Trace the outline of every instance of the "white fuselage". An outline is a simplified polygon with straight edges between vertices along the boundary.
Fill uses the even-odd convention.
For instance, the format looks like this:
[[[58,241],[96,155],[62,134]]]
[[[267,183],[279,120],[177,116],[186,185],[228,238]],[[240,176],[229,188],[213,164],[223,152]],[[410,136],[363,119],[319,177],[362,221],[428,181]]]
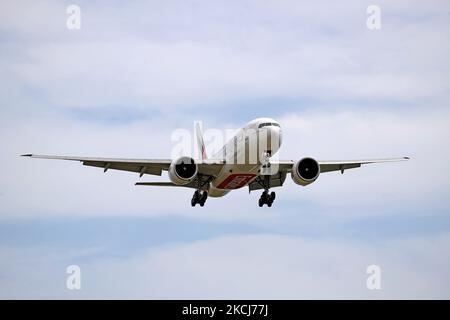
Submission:
[[[225,195],[231,190],[237,189],[246,186],[260,175],[262,167],[271,155],[272,156],[279,151],[282,140],[282,134],[280,126],[275,120],[268,118],[259,118],[250,122],[236,133],[233,137],[214,158],[218,158],[225,159],[225,164],[217,177],[211,182],[208,194],[212,197],[220,197]]]

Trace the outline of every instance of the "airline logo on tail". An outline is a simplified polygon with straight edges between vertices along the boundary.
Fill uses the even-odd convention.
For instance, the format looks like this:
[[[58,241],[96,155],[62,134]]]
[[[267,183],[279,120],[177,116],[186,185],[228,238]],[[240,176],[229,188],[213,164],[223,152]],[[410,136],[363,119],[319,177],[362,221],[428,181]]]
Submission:
[[[206,160],[208,158],[207,156],[205,144],[203,138],[202,128],[201,127],[202,123],[199,121],[198,120],[195,124],[196,132],[197,142],[201,156],[202,160]]]

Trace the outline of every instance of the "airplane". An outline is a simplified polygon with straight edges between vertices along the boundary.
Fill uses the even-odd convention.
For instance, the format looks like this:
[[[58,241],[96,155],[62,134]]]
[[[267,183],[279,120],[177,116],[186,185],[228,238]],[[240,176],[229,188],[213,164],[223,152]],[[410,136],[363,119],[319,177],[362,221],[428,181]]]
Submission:
[[[271,188],[283,186],[288,173],[297,185],[306,186],[316,181],[320,174],[339,170],[342,174],[346,170],[360,167],[365,164],[404,161],[409,160],[409,157],[383,159],[359,160],[319,161],[310,157],[304,157],[297,161],[291,160],[274,160],[274,156],[278,151],[282,142],[282,132],[280,124],[272,118],[258,118],[251,121],[241,128],[219,152],[208,158],[201,128],[198,122],[195,129],[199,151],[201,159],[195,159],[189,156],[183,156],[176,159],[130,159],[62,156],[27,154],[21,156],[34,158],[78,161],[87,166],[103,168],[104,172],[110,170],[119,170],[135,172],[141,177],[145,174],[161,176],[162,171],[168,171],[169,182],[138,182],[134,185],[145,186],[161,186],[184,187],[196,189],[190,203],[194,207],[198,204],[203,207],[208,197],[222,197],[231,191],[247,186],[250,192],[256,190],[263,190],[258,202],[259,207],[265,205],[271,207],[276,197],[275,191],[270,192]]]

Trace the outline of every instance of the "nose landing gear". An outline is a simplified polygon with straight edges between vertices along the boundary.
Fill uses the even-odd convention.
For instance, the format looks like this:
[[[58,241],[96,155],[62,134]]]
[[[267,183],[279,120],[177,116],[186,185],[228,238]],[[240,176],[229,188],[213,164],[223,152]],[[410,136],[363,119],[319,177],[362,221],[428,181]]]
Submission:
[[[267,204],[268,207],[271,207],[276,196],[275,192],[272,192],[269,194],[268,190],[265,190],[262,194],[260,198],[258,203],[259,205],[259,207],[261,207],[265,204]]]
[[[201,207],[203,207],[207,199],[208,195],[207,191],[200,192],[198,189],[194,194],[192,198],[191,203],[192,207],[194,207],[197,203],[200,204]]]

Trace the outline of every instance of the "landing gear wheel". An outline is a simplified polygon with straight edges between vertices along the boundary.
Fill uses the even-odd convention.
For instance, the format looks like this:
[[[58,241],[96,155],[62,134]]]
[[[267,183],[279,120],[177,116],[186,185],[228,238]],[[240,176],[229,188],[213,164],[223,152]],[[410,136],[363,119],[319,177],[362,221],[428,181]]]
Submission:
[[[198,202],[199,204],[200,195],[198,191],[199,190],[195,191],[193,197],[192,196],[191,203],[191,204],[193,208]]]
[[[267,190],[263,192],[260,198],[258,203],[261,208],[264,204],[267,204],[268,207],[271,207],[276,196],[274,191],[269,194],[269,193]]]
[[[270,195],[270,201],[273,202],[274,201],[276,197],[276,193],[275,192],[271,192]]]
[[[207,199],[208,195],[209,194],[205,191],[201,192],[197,190],[194,194],[191,201],[191,205],[194,207],[197,203],[200,204],[201,207],[203,207]]]
[[[205,191],[204,190],[200,198],[199,203],[201,207],[203,207],[208,197],[208,193]]]
[[[262,195],[261,196],[263,200],[264,203],[268,203],[267,202],[269,198],[269,196],[268,191],[264,191]]]
[[[258,203],[260,208],[261,207],[264,205],[263,199],[261,198],[260,198]]]

